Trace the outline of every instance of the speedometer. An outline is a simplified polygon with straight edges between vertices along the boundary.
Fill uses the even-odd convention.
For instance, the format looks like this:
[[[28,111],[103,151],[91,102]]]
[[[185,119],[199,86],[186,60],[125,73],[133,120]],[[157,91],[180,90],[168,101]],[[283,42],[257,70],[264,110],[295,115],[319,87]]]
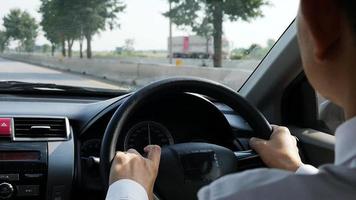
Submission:
[[[125,152],[129,149],[135,149],[141,153],[143,152],[144,147],[145,147],[150,144],[158,145],[162,147],[168,145],[174,144],[174,141],[172,136],[166,127],[163,126],[163,125],[156,122],[150,121],[143,121],[133,126],[128,132],[125,139],[124,146]]]

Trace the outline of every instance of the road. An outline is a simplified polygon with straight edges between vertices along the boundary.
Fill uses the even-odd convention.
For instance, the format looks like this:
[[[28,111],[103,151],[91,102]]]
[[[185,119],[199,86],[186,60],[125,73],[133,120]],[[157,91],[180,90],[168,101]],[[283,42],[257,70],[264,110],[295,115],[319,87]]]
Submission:
[[[122,89],[122,88],[112,83],[101,80],[96,79],[88,76],[80,75],[59,71],[38,66],[4,59],[0,57],[0,81],[22,81],[26,82],[47,83],[52,83],[61,85],[65,85],[85,87],[89,87],[111,89]]]

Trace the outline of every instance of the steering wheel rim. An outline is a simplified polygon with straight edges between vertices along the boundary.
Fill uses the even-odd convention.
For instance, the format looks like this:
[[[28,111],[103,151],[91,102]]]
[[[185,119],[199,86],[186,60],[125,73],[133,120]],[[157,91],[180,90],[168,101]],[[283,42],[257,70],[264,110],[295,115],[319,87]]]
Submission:
[[[272,132],[272,128],[264,116],[253,106],[235,91],[219,83],[204,79],[199,78],[181,77],[175,77],[162,80],[155,82],[144,87],[135,92],[124,101],[118,108],[113,115],[105,131],[101,146],[100,157],[100,172],[105,185],[107,189],[110,166],[116,151],[117,140],[130,116],[142,105],[144,104],[146,100],[151,98],[158,94],[175,92],[176,93],[182,92],[195,93],[208,96],[224,103],[229,106],[234,110],[238,110],[238,112],[250,125],[255,132],[259,133],[261,138],[268,139]]]

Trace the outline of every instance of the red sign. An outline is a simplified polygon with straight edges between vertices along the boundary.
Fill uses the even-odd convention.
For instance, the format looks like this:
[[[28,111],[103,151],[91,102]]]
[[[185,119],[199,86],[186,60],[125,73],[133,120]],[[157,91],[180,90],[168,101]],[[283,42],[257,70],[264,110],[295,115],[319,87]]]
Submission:
[[[10,137],[12,132],[12,128],[11,124],[12,120],[11,118],[0,118],[0,137]]]

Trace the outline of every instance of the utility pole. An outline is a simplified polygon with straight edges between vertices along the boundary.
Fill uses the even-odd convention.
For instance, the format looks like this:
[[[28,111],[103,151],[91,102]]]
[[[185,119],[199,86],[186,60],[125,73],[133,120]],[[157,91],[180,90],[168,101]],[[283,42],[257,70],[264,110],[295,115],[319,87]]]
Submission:
[[[172,64],[173,64],[173,45],[172,30],[172,26],[173,26],[171,17],[169,17],[169,63]],[[173,1],[169,0],[169,11],[171,14],[172,6],[172,2]]]

